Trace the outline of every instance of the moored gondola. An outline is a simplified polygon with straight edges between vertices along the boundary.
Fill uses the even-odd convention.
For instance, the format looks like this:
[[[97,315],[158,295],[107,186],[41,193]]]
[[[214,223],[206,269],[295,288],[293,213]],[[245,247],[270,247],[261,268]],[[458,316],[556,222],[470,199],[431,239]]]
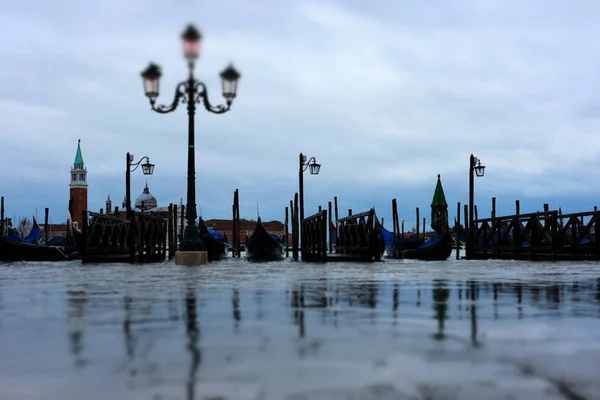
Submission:
[[[199,234],[201,239],[204,243],[208,256],[208,261],[217,261],[222,259],[226,257],[228,253],[227,239],[218,233],[208,227],[202,218],[199,218]]]
[[[273,261],[282,260],[284,248],[280,240],[274,238],[266,229],[262,223],[261,218],[259,217],[253,234],[247,238],[246,245],[246,253],[247,259],[255,261]]]
[[[33,226],[30,232],[25,238],[21,238],[17,235],[13,235],[0,237],[0,261],[47,261],[51,262],[58,261],[64,261],[78,258],[77,246],[72,236],[65,239],[64,244],[56,245],[52,245],[58,240],[52,240],[45,243],[39,243],[43,235],[34,217]],[[72,227],[69,228],[73,231]]]
[[[382,232],[387,239],[388,244],[391,240],[392,244],[388,250],[388,257],[399,259],[416,259],[426,261],[435,261],[446,260],[452,252],[454,241],[449,232],[447,205],[439,174],[431,206],[431,226],[434,231],[434,236],[426,240],[415,235],[406,239],[400,236],[399,232],[396,233],[396,237],[388,231]],[[397,214],[394,215],[396,230],[398,226]]]
[[[452,236],[448,234],[441,237],[434,237],[427,240],[420,246],[414,249],[409,250],[397,249],[393,249],[392,258],[405,259],[416,259],[426,261],[442,261],[448,259],[448,258],[452,252],[453,242]]]

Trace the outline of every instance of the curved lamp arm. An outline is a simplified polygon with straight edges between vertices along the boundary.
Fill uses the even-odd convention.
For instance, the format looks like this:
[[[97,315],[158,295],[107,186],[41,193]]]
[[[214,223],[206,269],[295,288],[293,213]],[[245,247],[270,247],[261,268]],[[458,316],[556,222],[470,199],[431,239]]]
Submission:
[[[303,163],[303,171],[307,171],[306,170],[309,166],[311,162],[315,162],[316,164],[316,158],[314,156],[310,158],[310,159]]]
[[[176,109],[179,103],[183,103],[187,101],[187,81],[179,83],[176,87],[174,98],[173,102],[169,105],[155,105],[157,99],[151,99],[150,102],[152,110],[158,113],[164,114],[172,112]]]
[[[232,102],[228,101],[226,105],[221,104],[214,106],[209,102],[207,89],[205,84],[203,82],[197,81],[194,86],[194,91],[196,94],[195,100],[194,98],[195,103],[203,103],[204,107],[208,111],[215,114],[222,114],[226,112],[230,109]]]
[[[135,166],[135,167],[132,171],[130,168],[130,172],[133,172],[138,168],[142,161],[147,160],[148,164],[150,161],[148,156],[144,156],[136,163],[130,163],[129,167]]]

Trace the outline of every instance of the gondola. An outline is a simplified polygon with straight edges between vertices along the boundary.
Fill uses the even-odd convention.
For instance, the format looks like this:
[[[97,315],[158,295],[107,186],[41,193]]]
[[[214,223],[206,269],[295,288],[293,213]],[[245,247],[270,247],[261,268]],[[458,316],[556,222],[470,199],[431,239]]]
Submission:
[[[17,235],[12,235],[0,237],[0,261],[47,261],[51,262],[60,261],[67,261],[78,257],[77,247],[72,239],[66,241],[64,245],[54,245],[52,240],[47,243],[39,243],[43,235],[34,217],[34,224],[29,234],[25,238],[21,238]]]
[[[273,261],[282,260],[284,248],[280,240],[277,239],[270,234],[263,225],[260,216],[258,219],[254,232],[246,241],[246,256],[248,260],[259,261]]]
[[[228,253],[228,249],[227,242],[226,238],[221,235],[208,227],[202,218],[199,218],[199,234],[201,239],[204,243],[208,254],[208,261],[217,261],[222,259],[226,257]]]
[[[450,255],[451,255],[453,247],[453,240],[450,234],[439,237],[433,237],[426,241],[420,246],[414,249],[409,250],[393,249],[393,258],[404,259],[416,259],[426,261],[440,261],[447,260]]]

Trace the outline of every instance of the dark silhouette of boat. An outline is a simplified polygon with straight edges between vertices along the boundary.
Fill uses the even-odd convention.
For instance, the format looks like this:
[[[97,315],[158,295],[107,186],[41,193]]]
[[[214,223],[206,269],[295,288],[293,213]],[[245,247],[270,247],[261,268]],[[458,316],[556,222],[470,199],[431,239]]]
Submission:
[[[72,226],[69,223],[69,231],[66,238],[54,238],[46,243],[42,242],[43,233],[34,217],[33,220],[33,227],[26,237],[22,238],[18,235],[11,235],[0,237],[0,261],[64,261],[78,258],[79,254],[77,250],[77,246]]]
[[[260,217],[258,217],[257,223],[254,231],[252,235],[246,239],[246,253],[247,259],[255,261],[271,261],[282,260],[284,248],[280,239],[276,239],[276,235],[269,234],[263,224]]]
[[[208,261],[217,261],[222,259],[226,257],[228,253],[228,249],[227,238],[216,232],[207,226],[204,220],[200,216],[199,221],[199,234],[202,241],[204,242],[206,250],[208,254]]]
[[[391,240],[392,244],[389,249],[388,257],[398,259],[416,259],[426,261],[439,261],[448,259],[453,250],[454,242],[449,230],[447,204],[439,174],[431,206],[431,226],[435,233],[434,236],[426,240],[415,235],[408,238],[403,238],[398,235],[395,239],[393,234],[388,231],[382,232],[389,244],[390,239],[389,236],[391,233]],[[397,223],[397,214],[394,217]]]
[[[454,241],[450,234],[439,237],[434,237],[424,241],[419,247],[409,250],[397,249],[393,249],[392,258],[409,259],[416,259],[426,261],[440,261],[447,260],[451,254],[453,249]]]

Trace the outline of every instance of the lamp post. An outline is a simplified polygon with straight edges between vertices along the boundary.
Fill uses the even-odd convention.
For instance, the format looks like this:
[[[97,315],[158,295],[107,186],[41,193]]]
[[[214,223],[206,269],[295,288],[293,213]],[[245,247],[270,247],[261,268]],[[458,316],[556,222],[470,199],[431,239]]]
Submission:
[[[478,177],[483,177],[485,170],[485,166],[481,165],[481,161],[476,157],[472,153],[470,156],[469,183],[469,222],[467,243],[466,256],[467,259],[471,258],[472,252],[472,247],[474,240],[475,233],[474,224],[474,174]]]
[[[316,162],[316,157],[311,157],[307,162],[307,157],[300,152],[299,159],[299,210],[300,214],[299,227],[299,233],[301,238],[302,236],[301,224],[304,218],[304,187],[303,174],[306,169],[310,167],[310,175],[319,175],[321,165]]]
[[[147,156],[142,157],[137,163],[132,163],[133,159],[134,159],[133,155],[128,152],[126,156],[126,215],[128,219],[131,218],[131,205],[130,174],[136,170],[141,164],[143,174],[146,175],[152,175],[154,170],[155,165],[150,163],[149,157]],[[146,159],[146,163],[142,164],[141,163]],[[134,167],[132,171],[131,167]]]
[[[236,69],[230,64],[220,74],[222,82],[222,90],[226,103],[213,106],[209,101],[206,85],[195,78],[193,73],[196,60],[200,52],[201,34],[193,25],[188,25],[182,35],[184,55],[188,63],[189,74],[187,80],[180,82],[176,87],[173,103],[169,105],[156,105],[156,101],[159,95],[159,82],[161,75],[160,67],[152,62],[141,74],[143,79],[145,94],[149,99],[152,111],[162,114],[173,112],[180,103],[186,103],[188,115],[188,155],[187,178],[187,193],[186,216],[187,223],[182,240],[179,247],[180,251],[204,251],[204,245],[200,239],[195,221],[197,217],[196,206],[195,181],[195,151],[194,136],[196,103],[202,103],[207,111],[216,114],[223,114],[229,110],[236,95],[238,82],[240,75]]]

